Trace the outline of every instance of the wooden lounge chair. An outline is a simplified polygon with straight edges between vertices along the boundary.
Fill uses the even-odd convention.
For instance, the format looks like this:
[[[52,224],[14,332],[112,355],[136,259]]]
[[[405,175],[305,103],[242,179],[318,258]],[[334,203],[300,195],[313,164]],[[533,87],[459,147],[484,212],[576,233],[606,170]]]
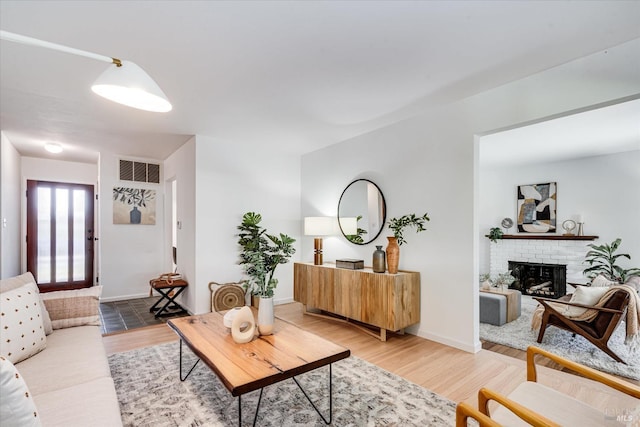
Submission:
[[[538,383],[535,361],[535,355],[541,355],[582,376],[640,400],[640,387],[626,381],[598,371],[536,347],[531,346],[527,350],[527,380],[506,396],[486,388],[481,389],[478,394],[478,409],[467,403],[458,403],[456,410],[456,427],[466,427],[469,418],[476,420],[480,427],[488,427],[526,425],[541,427],[569,426],[592,427],[600,427],[612,425],[625,425],[597,409],[583,402],[550,387]],[[498,406],[490,412],[488,405],[490,401],[497,402]]]
[[[617,290],[602,307],[591,306],[587,305],[573,303],[569,301],[570,296],[568,295],[555,300],[546,298],[534,297],[544,308],[544,312],[542,316],[542,321],[537,341],[541,343],[547,327],[552,326],[558,327],[582,336],[617,361],[626,364],[623,360],[610,349],[607,344],[612,334],[622,319],[622,316],[629,303],[629,294],[623,290]],[[561,313],[548,303],[558,303],[571,306],[597,310],[598,314],[593,320],[588,322],[582,321],[577,321],[567,317]]]

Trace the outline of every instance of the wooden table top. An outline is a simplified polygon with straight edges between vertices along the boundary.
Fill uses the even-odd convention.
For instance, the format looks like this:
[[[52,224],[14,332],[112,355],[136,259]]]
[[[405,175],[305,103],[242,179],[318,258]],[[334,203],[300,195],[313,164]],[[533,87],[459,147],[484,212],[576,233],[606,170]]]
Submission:
[[[264,387],[346,358],[350,356],[350,350],[301,329],[283,320],[275,318],[274,335],[258,336],[249,343],[239,344],[234,342],[228,328],[223,325],[223,313],[212,312],[200,315],[171,319],[167,323],[199,358],[216,374],[233,396],[238,396]]]

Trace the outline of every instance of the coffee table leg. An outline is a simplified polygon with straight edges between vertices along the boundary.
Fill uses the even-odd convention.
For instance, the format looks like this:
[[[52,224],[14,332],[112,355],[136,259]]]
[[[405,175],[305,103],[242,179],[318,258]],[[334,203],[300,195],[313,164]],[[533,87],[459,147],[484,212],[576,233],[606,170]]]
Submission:
[[[260,391],[259,399],[257,404],[255,413],[254,417],[253,426],[255,427],[258,415],[260,405],[263,392],[264,388],[261,388]],[[241,396],[243,395],[239,395],[238,398],[238,414],[239,426],[241,427],[242,425],[242,405]]]
[[[182,348],[183,342],[181,338],[180,342],[179,361],[180,371],[179,376],[180,374],[180,379],[181,381],[185,381],[193,370],[200,360],[199,358],[184,377],[182,375]]]
[[[306,397],[318,414],[327,425],[332,423],[332,364],[329,364],[329,419],[327,420],[319,410],[303,388],[294,376],[292,378]]]

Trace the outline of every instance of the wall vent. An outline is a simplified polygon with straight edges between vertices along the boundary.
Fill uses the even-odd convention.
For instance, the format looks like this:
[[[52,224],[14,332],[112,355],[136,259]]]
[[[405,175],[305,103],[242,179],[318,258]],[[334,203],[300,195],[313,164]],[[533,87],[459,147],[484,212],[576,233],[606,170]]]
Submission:
[[[120,180],[153,183],[160,183],[160,165],[157,164],[138,162],[120,159],[120,172],[119,174]]]

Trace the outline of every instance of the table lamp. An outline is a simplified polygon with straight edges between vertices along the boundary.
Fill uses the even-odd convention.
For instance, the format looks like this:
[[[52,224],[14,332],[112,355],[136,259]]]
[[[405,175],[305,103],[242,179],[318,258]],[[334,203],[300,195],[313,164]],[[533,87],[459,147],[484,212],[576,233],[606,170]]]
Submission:
[[[304,217],[304,234],[306,235],[315,236],[314,241],[314,265],[323,265],[322,240],[321,236],[325,236],[333,234],[333,217]]]

